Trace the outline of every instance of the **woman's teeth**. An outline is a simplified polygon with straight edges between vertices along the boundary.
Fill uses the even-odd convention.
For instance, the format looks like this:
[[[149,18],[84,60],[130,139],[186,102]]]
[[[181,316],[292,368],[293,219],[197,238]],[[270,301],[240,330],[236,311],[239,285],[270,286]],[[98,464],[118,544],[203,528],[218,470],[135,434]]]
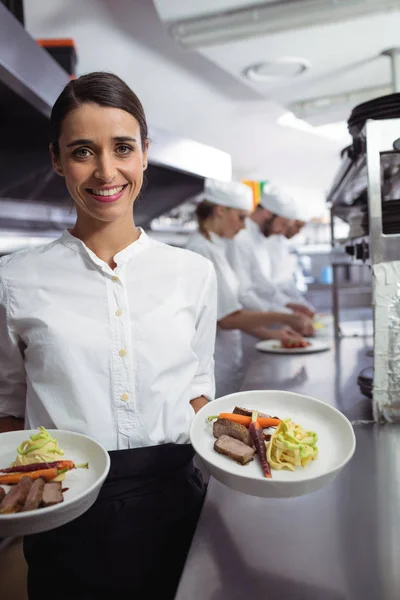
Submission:
[[[94,195],[101,196],[112,196],[119,193],[123,190],[124,186],[121,186],[106,190],[99,190],[93,189],[89,191]]]

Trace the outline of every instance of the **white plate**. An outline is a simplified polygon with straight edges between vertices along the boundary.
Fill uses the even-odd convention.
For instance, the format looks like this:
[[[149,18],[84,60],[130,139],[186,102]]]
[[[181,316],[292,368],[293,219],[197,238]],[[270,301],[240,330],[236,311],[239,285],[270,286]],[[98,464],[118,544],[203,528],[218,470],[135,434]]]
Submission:
[[[96,441],[82,434],[59,430],[48,430],[51,435],[56,438],[64,454],[60,459],[71,460],[78,464],[89,462],[89,469],[75,469],[67,473],[62,487],[69,489],[64,494],[64,501],[57,505],[32,511],[7,515],[0,515],[0,537],[11,537],[20,536],[42,532],[64,525],[81,515],[92,506],[108,473],[110,466],[110,460],[108,452]],[[15,459],[18,446],[38,430],[26,430],[4,433],[0,434],[0,468],[7,468]]]
[[[262,352],[276,354],[310,354],[330,350],[332,345],[329,342],[318,339],[312,338],[309,341],[311,345],[305,348],[282,348],[279,340],[267,340],[261,341],[256,344],[256,349]]]
[[[330,482],[351,458],[355,449],[355,435],[351,424],[345,416],[333,407],[319,400],[307,396],[285,391],[262,391],[241,392],[220,398],[203,407],[196,415],[191,425],[190,435],[193,446],[212,476],[222,483],[234,490],[255,496],[280,498],[299,496],[318,490]],[[306,429],[315,431],[319,437],[318,445],[319,457],[304,468],[297,468],[295,472],[284,470],[280,471],[272,470],[272,479],[266,479],[263,475],[257,458],[246,466],[242,466],[227,457],[217,453],[213,448],[215,440],[212,433],[212,423],[207,423],[207,417],[225,412],[232,412],[235,406],[253,409],[282,418],[291,418]]]

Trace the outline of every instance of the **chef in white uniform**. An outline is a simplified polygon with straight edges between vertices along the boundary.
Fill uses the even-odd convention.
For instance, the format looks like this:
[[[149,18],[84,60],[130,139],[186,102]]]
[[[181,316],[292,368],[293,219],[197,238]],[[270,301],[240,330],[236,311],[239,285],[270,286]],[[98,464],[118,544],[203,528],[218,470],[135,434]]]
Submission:
[[[290,198],[275,188],[270,188],[263,193],[259,204],[246,221],[244,230],[228,245],[228,258],[240,282],[240,301],[247,310],[265,310],[294,312],[303,315],[307,320],[306,335],[312,335],[313,331],[311,319],[314,313],[303,303],[297,303],[274,283],[273,276],[271,254],[268,244],[268,237],[275,235],[284,234],[288,228],[298,215],[295,204]],[[281,268],[285,268],[284,263]]]
[[[285,234],[275,234],[268,237],[266,241],[268,246],[271,269],[271,278],[278,291],[286,296],[290,302],[305,305],[314,313],[314,309],[304,296],[302,292],[298,287],[296,279],[303,277],[301,268],[299,264],[299,255],[292,251],[290,240],[298,234],[307,222],[298,218],[288,224]]]
[[[240,300],[240,287],[238,279],[227,258],[226,251],[226,241],[232,239],[244,228],[246,219],[251,213],[253,206],[252,193],[250,187],[238,182],[223,182],[207,179],[201,201],[197,206],[196,213],[200,229],[190,237],[187,248],[204,256],[213,263],[217,277],[217,318],[218,322],[215,355],[216,396],[220,397],[239,390],[243,374],[243,359],[241,331],[251,332],[260,327],[268,328],[276,324],[285,325],[302,331],[305,327],[305,317],[285,311],[245,310]]]

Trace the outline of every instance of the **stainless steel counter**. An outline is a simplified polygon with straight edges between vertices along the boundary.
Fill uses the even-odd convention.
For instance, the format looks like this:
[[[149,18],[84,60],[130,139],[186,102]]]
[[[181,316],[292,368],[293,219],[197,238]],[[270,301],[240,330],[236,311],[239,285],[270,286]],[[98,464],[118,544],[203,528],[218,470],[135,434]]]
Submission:
[[[379,425],[360,422],[355,424],[357,447],[354,458],[332,484],[320,491],[304,497],[280,500],[255,498],[234,492],[212,479],[202,514],[175,600],[400,600],[400,536],[397,531],[400,520],[400,428],[395,425]],[[371,347],[371,339],[342,339],[331,352],[301,357],[282,357],[253,353],[243,389],[288,389],[319,397],[335,405],[353,420],[370,418],[370,401],[360,394],[356,381],[360,370],[372,362],[366,353]]]

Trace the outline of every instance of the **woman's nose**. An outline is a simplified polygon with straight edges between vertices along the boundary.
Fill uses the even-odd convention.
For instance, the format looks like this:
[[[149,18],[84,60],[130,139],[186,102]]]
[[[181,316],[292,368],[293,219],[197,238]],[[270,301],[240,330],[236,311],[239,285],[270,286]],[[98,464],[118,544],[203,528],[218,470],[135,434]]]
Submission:
[[[111,182],[115,179],[117,172],[112,157],[102,156],[97,160],[96,170],[94,176],[105,183]]]

